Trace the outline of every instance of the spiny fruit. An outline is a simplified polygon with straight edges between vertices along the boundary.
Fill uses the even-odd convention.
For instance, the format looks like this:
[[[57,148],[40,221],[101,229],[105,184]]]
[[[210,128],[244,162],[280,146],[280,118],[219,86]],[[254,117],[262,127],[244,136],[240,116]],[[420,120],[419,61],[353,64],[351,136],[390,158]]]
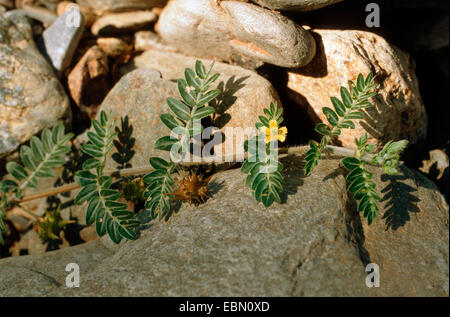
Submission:
[[[57,209],[58,210],[50,211],[46,210],[45,216],[37,221],[35,225],[35,230],[37,231],[40,238],[44,243],[48,242],[52,240],[57,240],[61,239],[60,233],[67,225],[76,222],[72,220],[65,220],[61,217],[60,210],[60,204]]]
[[[177,190],[168,194],[169,195],[174,196],[171,200],[184,200],[188,202],[197,206],[202,203],[205,203],[209,197],[208,194],[208,184],[212,177],[212,175],[205,179],[201,176],[194,173],[190,173],[188,174],[184,173],[184,177],[178,181],[178,186]]]

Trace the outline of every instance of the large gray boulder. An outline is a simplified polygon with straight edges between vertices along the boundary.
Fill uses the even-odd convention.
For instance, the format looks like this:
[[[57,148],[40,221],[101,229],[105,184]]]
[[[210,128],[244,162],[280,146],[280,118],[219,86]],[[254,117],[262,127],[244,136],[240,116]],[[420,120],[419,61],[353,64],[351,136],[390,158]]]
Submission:
[[[69,121],[71,117],[69,102],[62,86],[55,76],[51,67],[37,49],[33,40],[33,36],[29,22],[25,17],[16,12],[0,15],[0,157],[4,156],[18,148],[20,144],[27,141],[45,128],[53,126],[60,121]]]
[[[378,217],[370,227],[356,211],[354,200],[347,194],[344,173],[337,159],[323,160],[310,177],[303,177],[303,156],[291,156],[285,160],[283,202],[266,209],[255,201],[249,188],[245,187],[245,176],[238,169],[215,174],[210,185],[212,196],[206,203],[196,208],[185,204],[169,220],[147,224],[136,241],[125,241],[114,247],[111,241],[104,238],[75,247],[40,255],[0,260],[0,295],[11,296],[268,296],[449,296],[448,270],[449,252],[448,205],[433,184],[419,173],[403,168],[400,176],[384,177],[380,169],[373,169],[375,182],[383,199]],[[80,265],[80,288],[67,288],[65,266],[72,262]],[[380,287],[366,287],[367,263],[377,263],[380,271]]]

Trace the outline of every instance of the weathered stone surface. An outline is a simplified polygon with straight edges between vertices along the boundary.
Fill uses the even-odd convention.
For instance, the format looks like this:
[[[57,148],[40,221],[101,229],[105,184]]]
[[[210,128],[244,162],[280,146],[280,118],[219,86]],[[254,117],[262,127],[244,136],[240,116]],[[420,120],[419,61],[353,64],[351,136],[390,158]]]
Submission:
[[[130,12],[110,14],[104,16],[100,18],[92,25],[91,31],[95,36],[102,35],[111,35],[119,33],[138,29],[143,27],[157,20],[157,16],[154,12],[150,11],[137,11],[135,12]]]
[[[103,246],[99,240],[90,243],[72,247],[57,251],[48,252],[35,258],[34,256],[13,257],[2,260],[5,265],[4,271],[5,275],[0,276],[0,292],[1,296],[43,296],[52,290],[58,287],[65,287],[65,279],[68,273],[65,270],[68,263],[78,263],[86,270],[93,269],[101,260],[106,258],[113,253]]]
[[[258,61],[265,62],[285,67],[299,67],[308,64],[311,60],[315,53],[315,42],[310,33],[283,16],[275,12],[248,3],[232,1],[225,1],[217,2],[210,0],[176,0],[170,2],[162,12],[158,24],[158,31],[162,38],[169,44],[188,54],[200,57],[216,57],[226,61],[231,61],[241,56]]]
[[[100,15],[106,12],[121,12],[126,11],[141,10],[150,9],[154,7],[159,7],[164,6],[167,0],[76,0],[77,3],[85,7],[89,7],[93,9],[96,13]]]
[[[366,75],[372,71],[375,75],[379,93],[373,100],[376,108],[366,110],[366,119],[357,122],[355,130],[344,129],[338,140],[346,147],[354,147],[354,138],[360,136],[367,131],[372,142],[384,143],[389,140],[408,139],[411,145],[420,145],[425,139],[427,123],[427,116],[422,102],[414,69],[414,64],[409,55],[390,44],[381,37],[370,32],[333,30],[322,30],[316,29],[314,33],[318,44],[318,51],[312,62],[306,67],[288,71],[288,94],[301,106],[307,108],[313,118],[326,122],[326,119],[322,112],[322,108],[331,105],[330,96],[339,96],[340,86],[347,86],[348,80],[356,80],[359,73]]]
[[[250,0],[264,7],[271,9],[277,10],[300,11],[310,11],[314,10],[343,1],[344,0]]]
[[[40,45],[44,55],[48,57],[49,60],[58,74],[61,75],[64,70],[70,65],[71,61],[82,35],[84,28],[84,18],[80,11],[73,9],[67,11],[59,17],[56,20],[50,27],[46,29],[42,36],[42,39]]]
[[[16,12],[8,13],[0,17],[0,157],[17,149],[20,144],[25,142],[45,128],[50,127],[63,120],[70,120],[71,116],[68,99],[61,85],[55,77],[51,67],[41,55],[34,44],[31,28],[26,18]]]
[[[214,63],[213,73],[221,73],[220,77],[216,82],[218,87],[222,92],[215,102],[209,104],[215,106],[218,115],[213,125],[220,129],[223,136],[223,142],[214,146],[214,153],[219,156],[233,154],[242,155],[243,151],[244,133],[231,134],[227,129],[234,128],[246,129],[253,128],[259,116],[263,114],[263,109],[268,107],[271,102],[277,102],[280,107],[281,105],[278,95],[271,84],[264,78],[251,71],[222,63]],[[179,54],[154,50],[147,50],[141,55],[135,58],[129,67],[146,68],[152,68],[161,72],[163,79],[173,81],[179,78],[184,78],[184,71],[187,67],[194,68],[196,59]],[[149,131],[156,126],[145,121],[142,127],[135,127],[143,129],[147,150],[151,148],[149,144],[157,140],[147,138],[155,132]],[[159,137],[165,135],[169,132],[167,128],[163,128],[157,133]],[[159,112],[153,111],[152,118],[159,117]],[[202,60],[206,68],[212,61]],[[140,125],[140,115],[133,121]],[[138,144],[142,144],[137,136],[137,149],[141,148]],[[126,110],[122,110],[122,116],[130,112]],[[130,102],[129,104],[136,108],[136,103]],[[175,97],[180,98],[177,92]],[[129,93],[129,89],[123,92]],[[158,124],[162,125],[156,118]],[[156,100],[161,100],[158,96]],[[153,99],[149,98],[146,102]],[[165,104],[165,98],[162,99]]]
[[[145,30],[147,31],[139,31],[135,33],[134,38],[134,47],[136,51],[143,51],[151,49],[156,49],[175,52],[176,50],[175,48],[168,45],[163,41],[159,35],[154,32]]]
[[[311,177],[304,178],[302,157],[292,156],[284,160],[285,191],[282,204],[276,204],[267,209],[255,201],[249,188],[245,187],[245,176],[237,169],[216,174],[211,184],[212,198],[197,208],[185,205],[167,222],[156,222],[142,231],[139,240],[124,242],[112,249],[106,239],[99,239],[76,247],[36,256],[0,260],[0,295],[39,296],[45,295],[66,296],[448,296],[448,206],[442,196],[431,182],[416,172],[403,168],[401,175],[389,178],[381,175],[381,169],[373,169],[374,177],[383,200],[378,218],[370,227],[357,213],[354,201],[347,194],[344,176],[337,160],[323,160]],[[64,286],[66,264],[72,262],[79,263],[82,276],[80,287],[69,289]],[[367,288],[365,266],[369,263],[377,263],[380,269],[380,287]]]

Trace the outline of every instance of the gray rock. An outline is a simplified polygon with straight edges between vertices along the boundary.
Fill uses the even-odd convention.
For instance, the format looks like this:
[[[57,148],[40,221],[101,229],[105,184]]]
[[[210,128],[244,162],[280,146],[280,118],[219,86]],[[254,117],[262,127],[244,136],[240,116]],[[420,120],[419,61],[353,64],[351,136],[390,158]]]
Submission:
[[[92,8],[96,13],[100,15],[107,11],[110,12],[119,12],[141,10],[150,9],[154,7],[160,7],[164,6],[167,0],[75,0],[79,5]]]
[[[173,0],[162,11],[158,24],[158,31],[162,38],[169,44],[188,54],[200,57],[216,57],[226,61],[233,61],[239,56],[243,56],[249,59],[273,64],[284,67],[298,67],[308,64],[315,54],[315,42],[310,33],[283,16],[275,12],[248,3],[232,1],[222,1],[217,3],[209,0]]]
[[[356,213],[354,200],[347,195],[345,179],[338,160],[323,160],[311,177],[304,178],[302,157],[292,156],[283,160],[285,183],[284,203],[265,208],[254,200],[251,190],[245,186],[245,176],[237,169],[215,174],[211,184],[212,198],[197,208],[183,204],[168,222],[155,222],[142,231],[139,240],[124,242],[112,249],[106,239],[100,239],[75,247],[36,256],[0,260],[0,295],[11,296],[288,296],[448,296],[449,289],[448,274],[448,205],[433,184],[418,173],[403,167],[400,176],[384,177],[380,169],[372,169],[380,194],[383,198],[378,219],[370,226]],[[80,288],[66,288],[64,267],[72,261],[80,265]],[[377,263],[380,269],[380,287],[367,288],[365,266],[369,263]]]
[[[59,76],[70,65],[73,56],[84,31],[84,18],[79,10],[72,9],[67,11],[62,15],[48,28],[43,33],[40,45],[44,55],[48,57],[49,60],[58,74]]]
[[[243,149],[244,135],[232,135],[230,128],[240,128],[244,130],[249,127],[253,127],[259,116],[263,113],[263,109],[269,107],[271,102],[277,102],[280,107],[281,103],[273,86],[264,78],[252,71],[222,63],[214,63],[213,73],[221,74],[216,82],[218,87],[223,92],[215,101],[209,104],[216,108],[218,115],[214,123],[223,135],[223,142],[214,146],[214,153],[218,156],[231,154],[242,155]],[[147,164],[149,156],[158,153],[153,151],[153,145],[157,138],[168,134],[169,130],[160,122],[159,115],[168,109],[165,104],[165,99],[173,94],[176,98],[180,98],[178,91],[174,88],[170,88],[170,95],[161,95],[165,90],[158,91],[157,85],[144,78],[134,80],[140,82],[139,95],[144,94],[147,98],[141,97],[137,100],[131,99],[132,87],[120,85],[123,79],[116,86],[103,102],[102,109],[108,109],[120,116],[129,115],[131,123],[136,125],[134,129],[136,136],[136,161],[132,165],[145,162]],[[146,51],[135,59],[128,67],[141,69],[150,68],[158,70],[162,75],[164,87],[176,87],[175,80],[179,78],[184,78],[184,71],[186,67],[193,68],[195,64],[195,59],[180,54],[155,50]],[[207,68],[213,61],[203,60],[201,60]],[[119,93],[114,89],[118,89],[122,87]],[[127,84],[129,80],[123,82]]]
[[[125,32],[138,29],[143,27],[157,20],[157,16],[154,12],[150,11],[138,11],[134,12],[117,13],[106,15],[98,19],[92,26],[91,30],[92,34],[96,35],[111,35]]]
[[[311,11],[343,1],[344,0],[250,0],[264,7],[271,9],[277,10],[298,11]]]
[[[16,257],[9,258],[2,260],[5,265],[4,275],[0,276],[0,292],[1,296],[19,296],[23,297],[34,296],[43,296],[58,287],[65,287],[65,279],[68,273],[64,270],[69,263],[79,263],[84,270],[91,270],[104,259],[112,255],[112,252],[107,249],[101,242],[101,240],[97,240],[90,243],[64,249],[54,252],[50,252],[36,257],[32,256]]]
[[[33,40],[31,28],[26,18],[16,12],[9,12],[0,17],[0,157],[16,150],[21,143],[25,142],[45,128],[50,127],[63,120],[69,121],[71,116],[68,98],[65,94],[63,88],[55,76],[51,67],[37,50]]]

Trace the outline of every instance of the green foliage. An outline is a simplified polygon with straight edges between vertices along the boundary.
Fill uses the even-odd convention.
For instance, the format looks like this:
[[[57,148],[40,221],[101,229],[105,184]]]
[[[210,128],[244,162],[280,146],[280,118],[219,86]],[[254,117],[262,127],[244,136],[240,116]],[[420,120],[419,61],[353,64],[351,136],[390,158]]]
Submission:
[[[89,141],[86,145],[82,146],[82,151],[92,157],[83,163],[83,169],[75,174],[75,180],[82,188],[75,199],[76,204],[88,203],[86,215],[86,222],[88,225],[96,223],[96,230],[99,236],[103,236],[106,232],[110,236],[111,240],[118,244],[124,238],[132,240],[136,239],[136,234],[134,229],[140,224],[135,218],[133,212],[126,209],[126,204],[118,201],[120,195],[119,191],[111,189],[112,177],[108,176],[103,173],[107,156],[113,146],[113,142],[117,134],[114,130],[114,122],[110,120],[104,111],[100,112],[100,120],[93,120],[92,124],[95,130],[87,133]]]
[[[381,151],[372,158],[370,162],[372,165],[376,165],[381,166],[384,172],[389,175],[394,175],[399,173],[398,169],[399,165],[403,163],[400,159],[401,154],[408,144],[408,140],[403,140],[395,142],[390,141],[385,145]]]
[[[207,104],[216,98],[222,91],[215,89],[209,90],[211,86],[217,79],[220,75],[217,73],[211,76],[211,72],[214,64],[213,62],[207,72],[205,67],[201,61],[196,61],[195,67],[195,71],[189,68],[185,69],[185,78],[177,81],[179,92],[181,96],[181,100],[174,98],[168,98],[167,103],[171,111],[170,114],[163,114],[159,116],[162,123],[181,137],[177,138],[170,136],[163,136],[156,141],[155,146],[158,150],[170,151],[174,148],[178,148],[178,152],[173,154],[184,154],[189,150],[192,137],[202,132],[203,130],[200,120],[209,116],[215,112],[214,108]],[[168,162],[161,158],[153,157],[149,161],[151,166],[156,170],[146,175],[143,179],[145,183],[149,184],[144,194],[146,198],[145,208],[150,211],[151,216],[155,219],[158,214],[161,220],[170,210],[171,193],[173,192],[174,180],[171,175],[175,172],[179,172],[182,169],[171,160]]]
[[[358,201],[358,211],[362,212],[367,219],[369,225],[373,222],[379,209],[378,204],[380,198],[376,192],[376,186],[373,180],[373,174],[367,170],[367,165],[381,166],[385,173],[392,175],[398,173],[398,168],[401,163],[400,156],[402,152],[409,143],[405,140],[395,142],[391,141],[386,144],[381,151],[375,154],[375,144],[368,144],[368,134],[362,136],[355,139],[356,149],[354,157],[345,157],[342,162],[344,166],[348,171],[346,179],[349,184],[348,191],[353,194],[356,201]],[[341,98],[331,97],[334,110],[327,107],[323,108],[323,112],[328,121],[328,125],[323,123],[317,124],[315,130],[323,136],[320,142],[310,140],[310,148],[306,154],[305,175],[310,175],[322,157],[322,153],[333,137],[340,135],[342,129],[347,128],[354,129],[355,125],[352,120],[364,119],[364,114],[361,110],[372,106],[368,99],[376,95],[374,81],[374,77],[371,72],[365,79],[362,74],[358,75],[356,85],[353,81],[349,81],[349,89],[342,86],[340,90]]]
[[[145,183],[149,184],[144,194],[146,198],[145,208],[150,211],[151,217],[155,219],[158,214],[160,219],[170,210],[170,195],[167,195],[173,191],[174,180],[171,175],[175,171],[176,167],[173,162],[168,162],[161,158],[153,157],[149,161],[151,166],[156,170],[146,175],[145,175],[143,179]]]
[[[398,174],[398,168],[403,162],[400,161],[400,156],[402,152],[408,144],[408,140],[402,140],[395,142],[391,141],[386,144],[381,151],[377,153],[373,153],[376,145],[367,143],[368,137],[366,133],[359,139],[355,139],[357,149],[354,157],[348,157],[343,160],[343,165],[350,172],[347,176],[347,180],[350,184],[348,190],[354,194],[354,198],[358,201],[358,211],[362,212],[367,219],[370,226],[376,216],[378,209],[377,203],[380,199],[375,190],[375,184],[372,180],[372,174],[364,167],[368,164],[381,167],[386,174],[393,175]],[[368,154],[373,154],[369,158]]]
[[[353,157],[345,157],[342,162],[344,166],[349,172],[346,177],[347,181],[349,184],[348,191],[354,195],[354,197],[358,202],[358,211],[363,213],[364,217],[366,217],[369,225],[372,223],[376,216],[378,211],[378,202],[380,198],[375,190],[376,186],[372,179],[374,175],[365,168],[366,164],[366,161]]]
[[[353,81],[349,81],[349,89],[341,87],[340,92],[341,96],[341,100],[335,97],[331,97],[331,101],[333,105],[334,110],[328,107],[323,107],[323,112],[327,119],[329,124],[320,123],[316,125],[315,130],[323,136],[319,143],[312,140],[310,142],[310,148],[306,155],[305,175],[310,175],[318,163],[322,156],[322,152],[334,136],[340,135],[342,129],[347,128],[354,129],[356,124],[351,120],[364,119],[364,113],[360,110],[374,106],[367,100],[377,94],[373,90],[375,86],[374,82],[374,77],[371,72],[365,79],[362,74],[358,75],[356,85]]]
[[[25,145],[21,146],[19,151],[21,160],[23,165],[16,162],[9,162],[5,167],[14,180],[9,179],[5,179],[0,182],[0,232],[5,232],[5,227],[3,221],[6,216],[6,209],[9,205],[8,194],[13,193],[17,199],[21,199],[24,188],[37,188],[39,178],[48,178],[54,176],[53,168],[61,166],[66,162],[65,154],[70,152],[70,147],[66,143],[73,137],[72,133],[65,134],[63,125],[59,124],[51,130],[45,129],[42,133],[40,139],[34,136],[31,138],[29,146]],[[0,234],[0,244],[2,244],[3,240]]]
[[[407,145],[409,141],[403,140],[395,142],[391,141],[386,144],[380,152],[376,153],[370,158],[364,159],[369,154],[373,154],[376,145],[367,143],[369,135],[365,134],[358,139],[355,139],[356,148],[355,157],[350,157],[344,158],[342,162],[344,166],[349,172],[346,177],[349,184],[348,191],[354,194],[354,198],[358,201],[358,211],[363,213],[364,217],[366,217],[369,225],[374,221],[378,211],[378,202],[380,198],[376,192],[376,186],[372,179],[373,175],[367,170],[366,165],[368,164],[382,167],[384,172],[390,175],[394,175],[398,173],[398,167],[401,163],[400,158],[401,153]]]
[[[281,173],[283,166],[278,160],[278,151],[274,146],[274,141],[280,140],[280,130],[285,128],[278,129],[278,125],[282,123],[283,119],[281,116],[283,109],[277,109],[276,104],[271,103],[270,108],[264,110],[265,116],[259,116],[260,121],[254,124],[260,133],[245,142],[244,149],[249,153],[248,158],[242,165],[241,170],[243,173],[248,174],[246,181],[246,185],[252,189],[255,198],[258,202],[262,202],[265,207],[269,207],[274,201],[281,203],[280,193],[283,191],[282,182],[283,179]],[[268,131],[271,127],[271,121],[273,131]],[[272,136],[266,134],[272,132]]]
[[[195,71],[189,68],[185,69],[185,78],[177,81],[179,92],[182,98],[181,100],[172,97],[167,99],[167,103],[171,111],[171,114],[162,114],[160,118],[164,125],[182,137],[178,138],[170,136],[164,136],[157,140],[155,146],[158,150],[170,151],[174,145],[178,148],[178,154],[185,153],[189,148],[190,143],[189,138],[200,133],[204,129],[199,121],[198,126],[194,123],[215,113],[215,109],[207,104],[218,96],[222,92],[217,89],[209,90],[211,86],[218,78],[219,74],[210,75],[213,67],[214,62],[207,71],[201,61],[196,61]]]

